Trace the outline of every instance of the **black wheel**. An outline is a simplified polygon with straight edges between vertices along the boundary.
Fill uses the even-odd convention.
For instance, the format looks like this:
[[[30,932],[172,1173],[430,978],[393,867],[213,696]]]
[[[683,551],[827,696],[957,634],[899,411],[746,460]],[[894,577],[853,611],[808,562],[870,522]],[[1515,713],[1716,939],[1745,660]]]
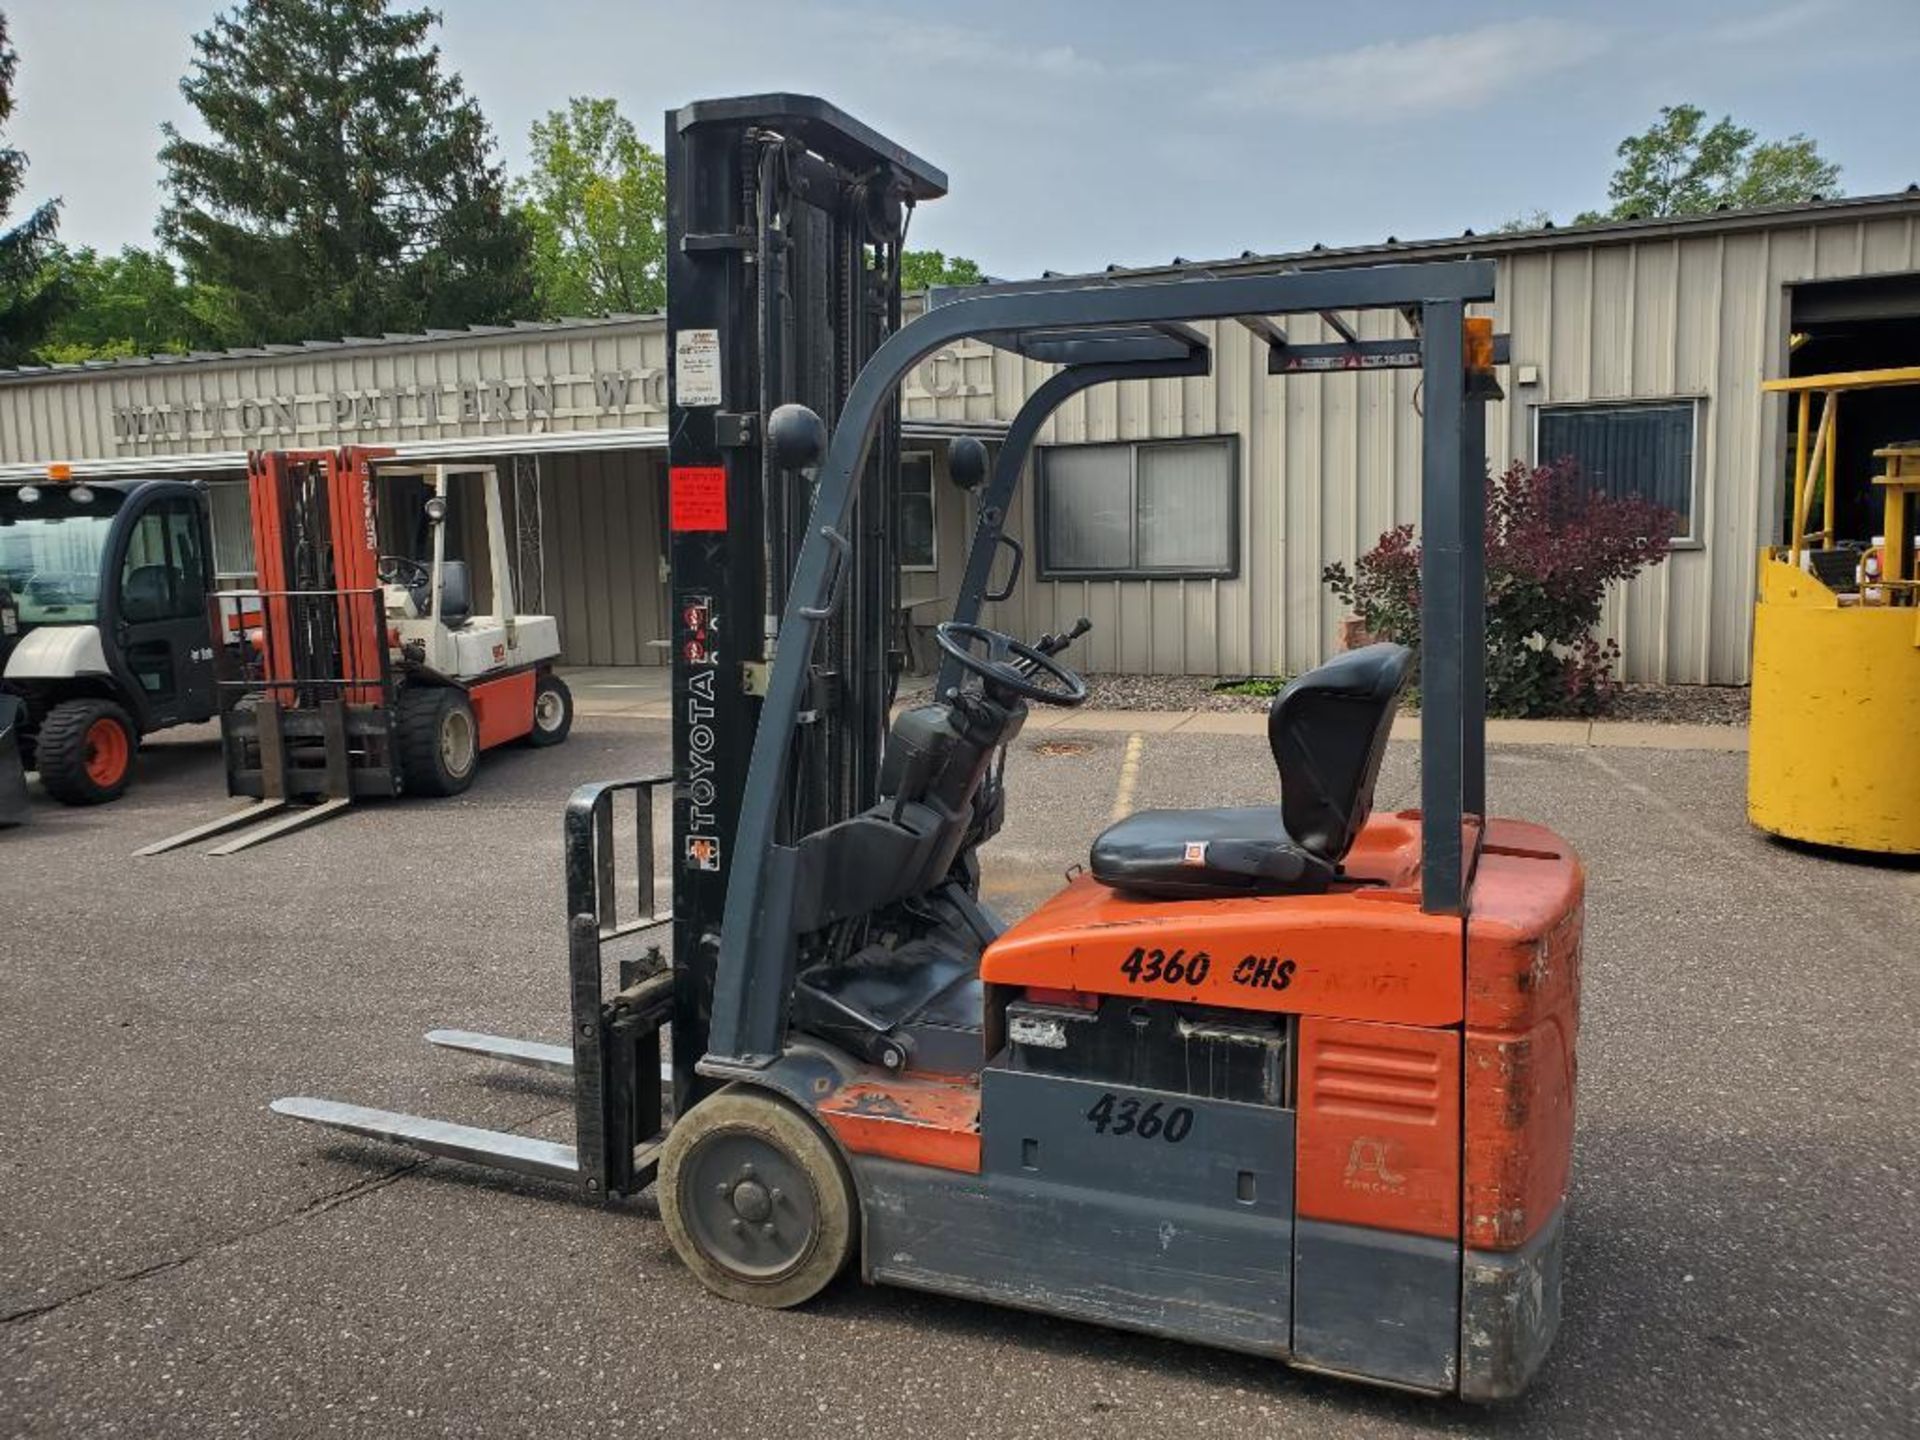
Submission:
[[[101,699],[73,699],[56,704],[41,723],[35,741],[35,757],[44,790],[56,799],[70,805],[93,805],[113,800],[125,791],[132,777],[133,759],[138,747],[138,732],[126,710],[114,702]]]
[[[847,1173],[832,1145],[819,1128],[791,1104],[763,1090],[733,1085],[701,1102],[673,1124],[664,1147],[656,1192],[674,1250],[706,1287],[725,1298],[770,1308],[786,1308],[809,1301],[844,1268],[854,1248],[854,1193]]]
[[[560,678],[549,673],[541,675],[537,683],[533,701],[532,727],[527,738],[529,744],[542,747],[560,744],[569,735],[574,713],[570,690]]]
[[[479,754],[477,726],[471,704],[463,691],[449,687],[404,688],[398,701],[397,738],[403,786],[406,793],[440,796],[458,795],[471,785]]]

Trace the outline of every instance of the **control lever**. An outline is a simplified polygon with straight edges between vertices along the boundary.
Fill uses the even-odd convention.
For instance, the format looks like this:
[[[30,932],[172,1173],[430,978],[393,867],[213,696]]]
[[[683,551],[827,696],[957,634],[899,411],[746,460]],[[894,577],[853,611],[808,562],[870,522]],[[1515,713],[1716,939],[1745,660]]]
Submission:
[[[1057,655],[1070,646],[1074,640],[1087,633],[1093,628],[1090,619],[1083,616],[1065,632],[1059,635],[1045,633],[1035,643],[1033,648],[1049,656]],[[1031,662],[1016,660],[1016,664],[1029,672],[1034,668]]]
[[[1092,629],[1092,623],[1089,618],[1083,616],[1067,631],[1060,635],[1044,634],[1036,644],[1034,648],[1050,656],[1059,654],[1067,648],[1072,642]]]

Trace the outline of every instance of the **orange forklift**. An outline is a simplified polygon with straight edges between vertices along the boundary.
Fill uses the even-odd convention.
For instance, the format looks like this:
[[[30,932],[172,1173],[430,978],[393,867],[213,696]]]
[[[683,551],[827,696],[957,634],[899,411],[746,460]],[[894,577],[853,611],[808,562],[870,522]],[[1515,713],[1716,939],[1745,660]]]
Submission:
[[[1536,825],[1486,815],[1482,657],[1484,420],[1501,342],[1467,308],[1494,298],[1490,262],[1381,266],[1128,284],[1067,280],[959,291],[902,325],[897,268],[907,210],[945,191],[941,172],[818,99],[775,95],[696,103],[668,115],[673,585],[676,609],[674,772],[579,790],[566,812],[571,1041],[561,1045],[442,1030],[433,1043],[574,1077],[572,1145],[309,1098],[275,1101],[279,1113],[436,1154],[560,1180],[595,1202],[654,1188],[674,1249],[717,1295],[766,1307],[803,1304],[852,1264],[864,1278],[1210,1344],[1384,1385],[1486,1401],[1520,1392],[1542,1364],[1560,1315],[1582,933],[1582,868],[1564,841]],[[1375,782],[1413,654],[1390,644],[1349,652],[1292,682],[1268,722],[1278,793],[1237,808],[1138,812],[1093,838],[1085,873],[1011,927],[980,899],[979,872],[1010,799],[1006,758],[1032,705],[1079,706],[1088,688],[1060,658],[1071,636],[1021,640],[980,624],[982,607],[1017,583],[1022,552],[1002,528],[1038,429],[1068,396],[1100,383],[1208,373],[1215,333],[1235,322],[1264,341],[1273,376],[1404,364],[1423,376],[1420,808],[1375,814]],[[897,581],[898,386],[928,354],[969,339],[1057,367],[1014,418],[992,467],[978,442],[954,441],[948,468],[976,491],[973,545],[932,698],[889,719],[899,659],[887,608]],[[1291,316],[1404,316],[1401,338],[1296,343]],[[672,911],[656,906],[651,841],[652,792],[672,793]],[[614,805],[638,798],[636,883],[616,883]]]
[[[555,618],[516,612],[497,472],[487,463],[404,463],[382,448],[346,448],[256,452],[249,457],[249,500],[259,589],[218,591],[209,602],[213,665],[229,793],[254,802],[135,852],[149,856],[254,826],[212,848],[210,854],[230,854],[335,815],[359,796],[458,795],[471,785],[481,753],[514,740],[549,746],[565,739],[572,722],[571,696],[551,667],[560,650]],[[463,505],[479,511],[488,561],[488,605],[480,606],[470,563],[450,550],[448,533]]]

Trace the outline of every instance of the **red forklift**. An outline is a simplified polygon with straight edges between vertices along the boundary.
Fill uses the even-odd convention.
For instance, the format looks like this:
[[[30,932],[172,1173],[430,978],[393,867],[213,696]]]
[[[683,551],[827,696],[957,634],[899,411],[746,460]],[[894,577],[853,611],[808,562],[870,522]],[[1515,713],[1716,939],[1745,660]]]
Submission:
[[[674,1249],[715,1294],[764,1307],[802,1304],[854,1264],[864,1278],[1210,1344],[1378,1384],[1485,1401],[1519,1393],[1539,1370],[1560,1315],[1582,932],[1583,870],[1564,840],[1535,825],[1487,815],[1484,759],[1483,418],[1501,342],[1467,307],[1493,300],[1492,263],[1417,264],[1120,284],[1067,280],[964,291],[901,325],[897,268],[907,211],[946,189],[941,172],[819,100],[777,94],[694,104],[668,115],[670,346],[719,360],[677,373],[670,426],[675,721],[673,773],[582,788],[565,813],[571,1018],[567,1045],[434,1031],[435,1044],[573,1076],[576,1138],[568,1145],[306,1097],[273,1102],[279,1113],[457,1159],[551,1178],[598,1202],[654,1188]],[[1118,380],[1206,374],[1218,324],[1234,321],[1265,341],[1274,385],[1330,368],[1406,364],[1423,378],[1420,808],[1376,814],[1373,789],[1413,655],[1394,644],[1358,649],[1296,679],[1274,703],[1268,725],[1278,791],[1237,808],[1138,812],[1092,838],[1085,871],[1011,927],[980,899],[979,869],[1011,799],[1005,760],[1032,705],[1079,706],[1088,689],[1061,658],[1070,637],[1016,638],[980,624],[982,606],[1017,579],[1021,547],[1002,528],[1039,426],[1072,393]],[[970,338],[1057,368],[1016,415],[991,471],[977,443],[955,443],[949,464],[979,490],[972,548],[932,698],[889,719],[901,659],[886,620],[897,574],[898,386],[927,354]],[[1402,338],[1296,344],[1290,316],[1404,316]],[[655,790],[672,794],[671,911],[656,905],[650,828]],[[632,883],[617,883],[615,832],[640,839]]]
[[[472,783],[480,753],[512,741],[548,746],[566,739],[573,718],[570,693],[551,667],[560,650],[555,618],[516,612],[498,475],[489,463],[404,463],[382,448],[346,447],[332,450],[257,452],[249,457],[249,494],[258,588],[218,592],[210,601],[219,714],[229,794],[254,802],[135,852],[150,856],[253,826],[208,852],[227,855],[335,815],[359,796],[459,795]],[[448,532],[466,511],[483,519],[476,538],[488,556],[486,603],[481,605],[471,563],[450,551]]]

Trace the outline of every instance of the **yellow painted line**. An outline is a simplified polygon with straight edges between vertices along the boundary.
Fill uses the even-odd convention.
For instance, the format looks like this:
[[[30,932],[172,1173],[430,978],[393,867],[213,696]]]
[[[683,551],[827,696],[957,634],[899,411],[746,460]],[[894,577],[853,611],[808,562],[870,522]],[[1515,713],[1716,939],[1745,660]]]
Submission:
[[[1144,736],[1136,731],[1129,736],[1120,771],[1114,804],[1110,816],[1110,822],[1117,822],[1132,813],[1134,793],[1137,785],[1142,754],[1144,749]]]

